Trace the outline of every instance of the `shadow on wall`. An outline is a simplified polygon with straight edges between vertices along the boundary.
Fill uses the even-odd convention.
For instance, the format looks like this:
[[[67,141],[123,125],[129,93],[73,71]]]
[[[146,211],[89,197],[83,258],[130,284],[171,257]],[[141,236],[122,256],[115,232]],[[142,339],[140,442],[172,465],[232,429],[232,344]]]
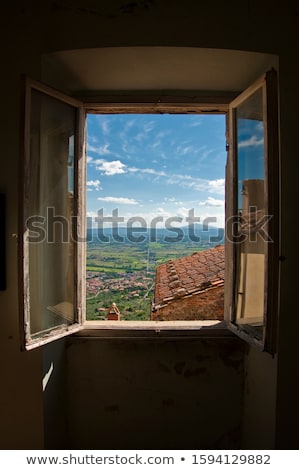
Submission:
[[[240,444],[244,366],[243,362],[246,345],[236,337],[223,339],[169,340],[158,339],[154,340],[122,340],[70,338],[67,352],[68,386],[67,400],[68,406],[70,448],[84,448],[95,449],[100,447],[108,449],[122,448],[165,449],[175,448],[236,449]]]

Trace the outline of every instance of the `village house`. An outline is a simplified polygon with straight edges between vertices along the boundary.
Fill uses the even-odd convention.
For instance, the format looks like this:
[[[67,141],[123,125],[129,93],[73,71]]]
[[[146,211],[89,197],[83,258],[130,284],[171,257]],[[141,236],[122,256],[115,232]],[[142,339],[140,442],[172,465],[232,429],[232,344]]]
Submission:
[[[192,255],[169,261],[159,266],[156,271],[156,280],[154,296],[151,315],[151,320],[223,320],[224,310],[224,246],[220,245],[210,249],[193,253]]]

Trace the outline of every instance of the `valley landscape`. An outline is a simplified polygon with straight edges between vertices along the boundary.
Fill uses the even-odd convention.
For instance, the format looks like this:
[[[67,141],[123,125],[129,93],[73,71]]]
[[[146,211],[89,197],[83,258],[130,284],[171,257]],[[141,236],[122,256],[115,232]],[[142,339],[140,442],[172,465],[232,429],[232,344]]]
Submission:
[[[91,229],[87,235],[86,280],[86,320],[106,320],[108,311],[114,301],[121,313],[121,320],[149,320],[155,282],[155,272],[157,266],[170,260],[189,255],[195,252],[210,248],[218,244],[224,244],[224,230],[220,228],[210,228],[204,231],[201,225],[197,224],[191,231],[186,227],[172,231],[165,229],[158,229],[153,232],[149,229],[143,234],[134,233],[135,241],[140,236],[140,242],[133,241],[124,228],[118,228],[118,238],[113,235],[112,229],[108,229],[99,235],[97,229]],[[183,237],[180,241],[178,237],[178,233]]]

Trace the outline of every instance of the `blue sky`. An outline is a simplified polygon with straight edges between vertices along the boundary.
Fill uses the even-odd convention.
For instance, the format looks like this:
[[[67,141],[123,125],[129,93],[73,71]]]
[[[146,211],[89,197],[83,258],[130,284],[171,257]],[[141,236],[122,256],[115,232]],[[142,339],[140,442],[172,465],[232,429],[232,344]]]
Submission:
[[[243,180],[254,179],[264,179],[264,126],[263,121],[253,120],[255,119],[238,119],[237,129],[238,141],[238,185],[239,207],[242,207],[242,184]]]
[[[127,219],[135,216],[142,217],[149,223],[154,217],[162,216],[164,221],[169,217],[177,216],[183,218],[182,225],[186,225],[185,219],[190,209],[194,209],[194,215],[201,218],[201,222],[207,217],[217,217],[214,226],[224,227],[224,192],[226,155],[225,146],[225,115],[156,115],[136,115],[109,115],[88,115],[87,120],[87,215],[94,218],[99,209],[104,209],[104,215],[110,216],[113,209],[118,208],[119,215]],[[157,226],[163,227],[163,222]]]

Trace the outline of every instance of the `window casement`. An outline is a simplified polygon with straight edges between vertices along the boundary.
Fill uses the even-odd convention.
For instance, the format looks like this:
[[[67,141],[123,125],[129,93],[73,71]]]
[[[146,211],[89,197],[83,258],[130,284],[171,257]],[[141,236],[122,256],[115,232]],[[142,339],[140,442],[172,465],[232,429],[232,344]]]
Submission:
[[[277,75],[274,70],[270,70],[239,96],[229,106],[229,148],[226,169],[226,214],[225,311],[225,318],[230,329],[240,336],[274,355],[275,350],[278,307],[279,269],[279,156],[278,127]]]
[[[82,323],[82,308],[85,304],[84,293],[85,270],[84,263],[84,243],[80,242],[84,237],[85,226],[84,193],[85,155],[84,148],[84,109],[81,103],[47,87],[27,79],[25,88],[24,149],[22,168],[22,213],[20,226],[21,252],[19,257],[22,263],[21,270],[22,275],[21,292],[22,333],[24,345],[28,349],[79,330]]]
[[[201,101],[161,100],[113,102],[110,97],[106,102],[88,99],[88,103],[70,97],[30,79],[25,79],[24,120],[24,148],[21,161],[22,172],[20,231],[20,299],[21,331],[23,349],[31,349],[85,328],[85,190],[86,157],[85,152],[85,117],[87,112],[182,113],[218,112],[227,113],[228,152],[226,169],[225,318],[227,325],[233,332],[262,349],[274,354],[275,349],[278,285],[278,212],[278,144],[277,73],[272,69],[230,103],[205,96]],[[154,322],[158,331],[163,330],[166,322]],[[139,324],[138,330],[148,328]],[[126,328],[130,329],[130,322],[126,321]],[[196,326],[189,322],[193,331]]]

